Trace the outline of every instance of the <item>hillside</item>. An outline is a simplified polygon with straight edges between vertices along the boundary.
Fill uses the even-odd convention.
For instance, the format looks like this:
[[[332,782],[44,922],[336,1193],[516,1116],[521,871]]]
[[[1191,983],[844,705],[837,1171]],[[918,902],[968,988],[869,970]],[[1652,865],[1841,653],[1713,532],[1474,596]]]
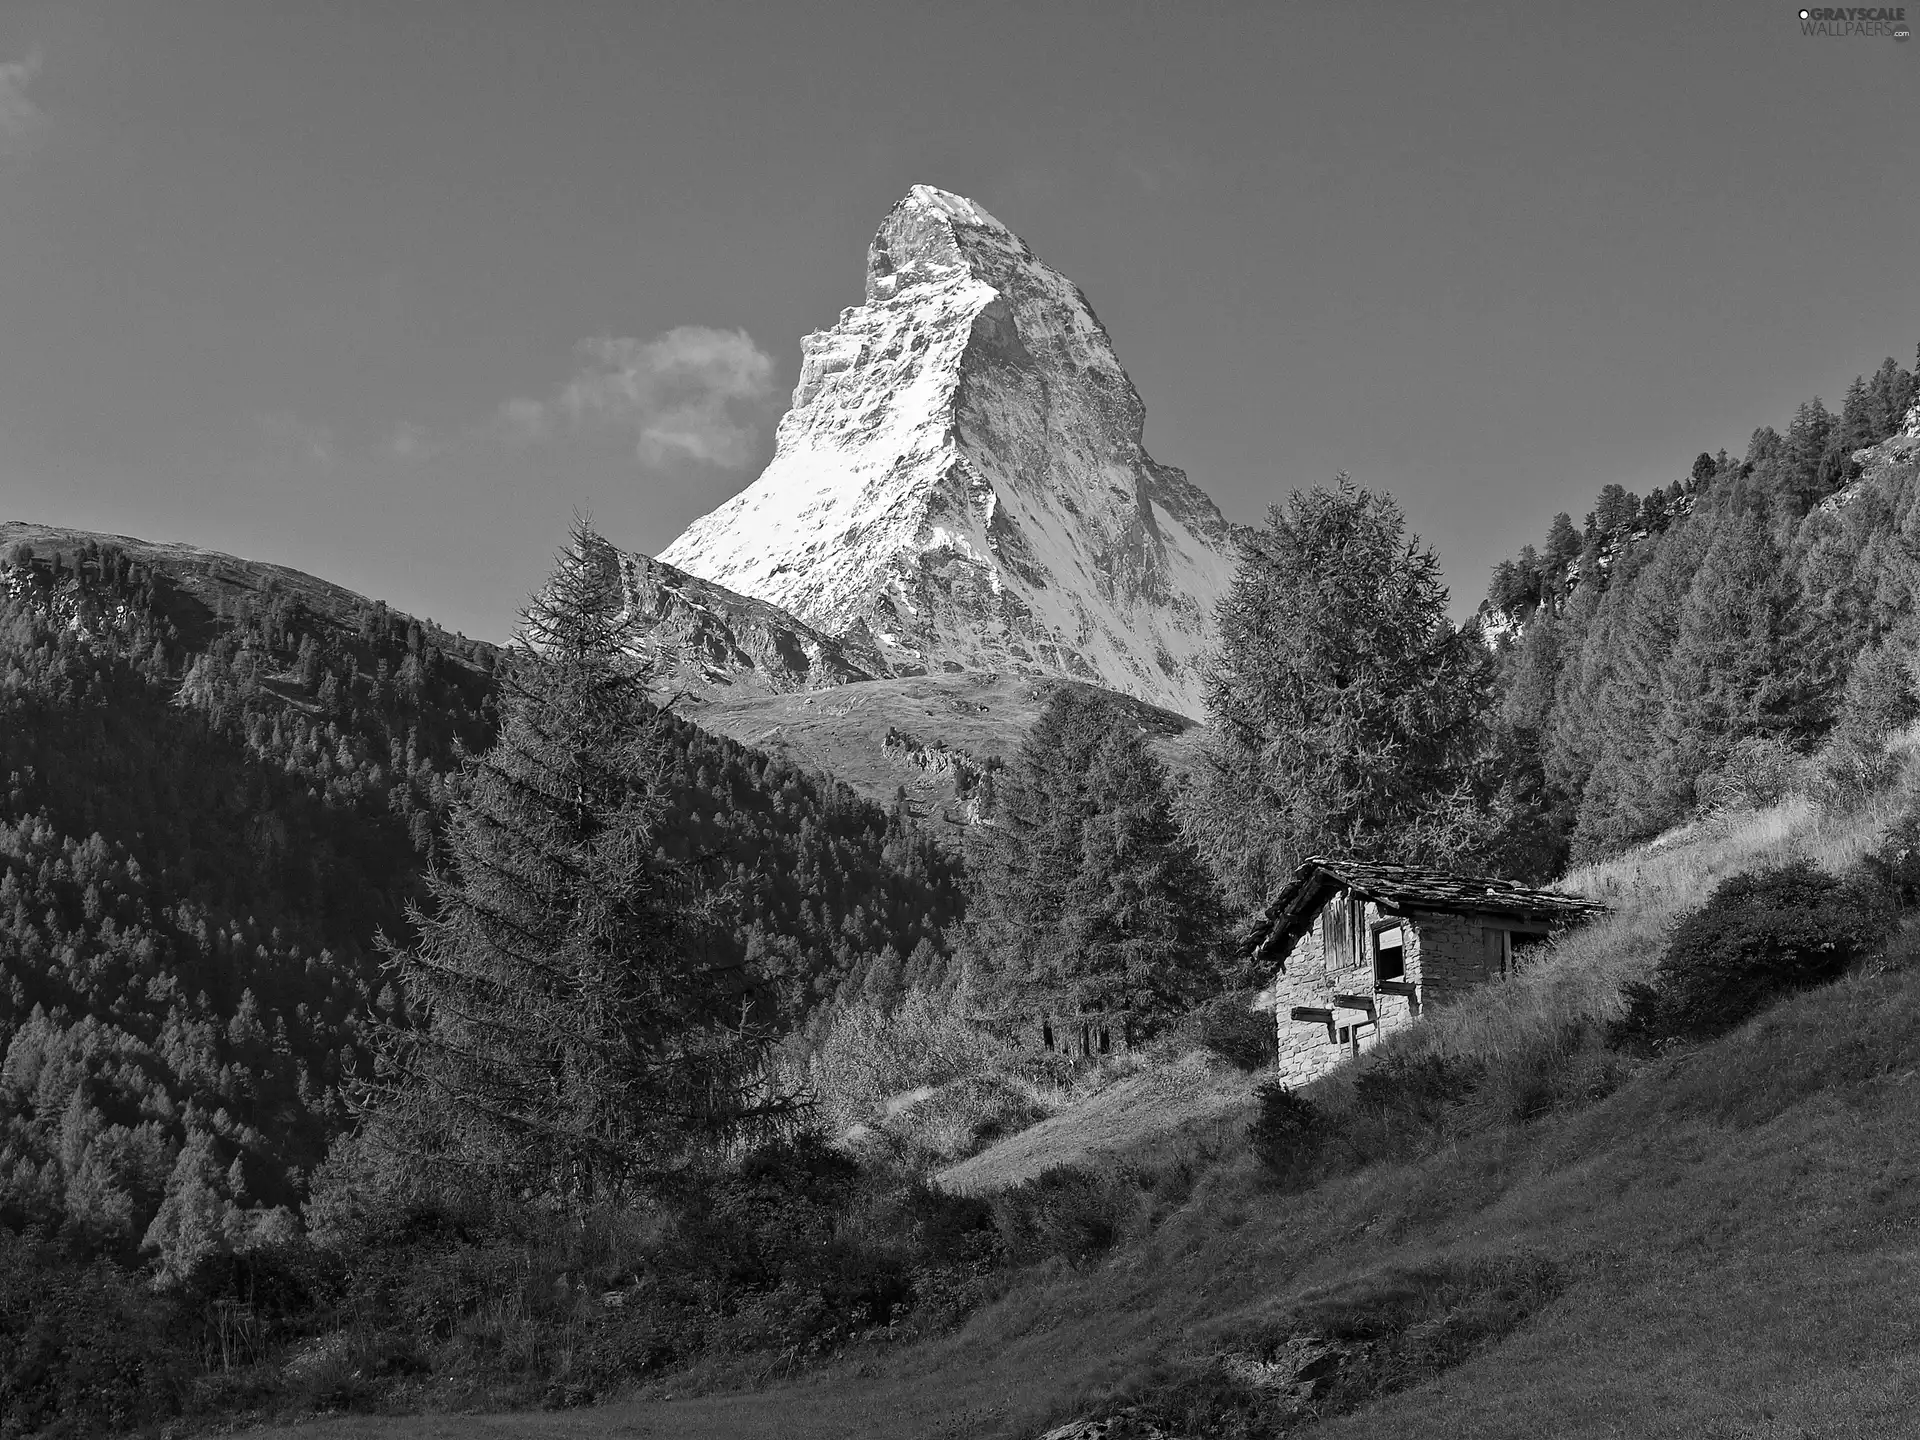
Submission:
[[[369,1074],[371,1029],[402,1014],[375,937],[404,935],[468,756],[492,743],[500,653],[299,572],[185,547],[10,523],[0,527],[0,939],[0,1224],[59,1229],[80,1249],[123,1257],[285,1223],[346,1113],[353,1078]],[[729,897],[720,942],[767,980],[795,1024],[849,972],[890,955],[936,971],[960,900],[956,863],[905,819],[828,780],[669,716],[660,780],[669,803],[660,841],[673,856],[707,855],[712,883]]]
[[[1480,622],[1501,656],[1500,710],[1508,773],[1521,778],[1538,821],[1546,872],[1648,840],[1706,805],[1775,798],[1796,759],[1837,738],[1832,783],[1842,788],[1874,783],[1876,760],[1863,732],[1914,718],[1906,677],[1920,606],[1920,415],[1914,374],[1889,358],[1850,385],[1838,415],[1816,398],[1800,406],[1784,431],[1756,428],[1743,456],[1699,454],[1684,477],[1642,498],[1616,484],[1603,487],[1582,526],[1556,515],[1543,541],[1496,568]]]
[[[857,1352],[806,1380],[702,1397],[693,1378],[648,1397],[573,1415],[328,1421],[272,1433],[310,1437],[442,1435],[455,1423],[505,1435],[667,1434],[689,1437],[1031,1437],[1116,1395],[1212,1407],[1213,1425],[1168,1434],[1417,1437],[1440,1431],[1478,1436],[1905,1437],[1920,1399],[1920,1302],[1912,1285],[1920,1196],[1908,1138],[1920,1112],[1920,976],[1899,944],[1888,959],[1834,985],[1787,1000],[1721,1040],[1642,1062],[1521,1122],[1473,1101],[1425,1118],[1408,1109],[1353,1121],[1350,1158],[1303,1192],[1277,1190],[1227,1132],[1144,1136],[1104,1169],[1124,1197],[1116,1246],[1103,1257],[1032,1272],[954,1332],[894,1354]],[[1832,814],[1799,802],[1721,824],[1575,877],[1617,912],[1527,976],[1415,1034],[1424,1053],[1520,1054],[1557,1019],[1598,1005],[1648,960],[1676,914],[1726,874],[1800,852],[1839,867],[1870,846],[1889,810]],[[1337,1357],[1298,1411],[1271,1372],[1275,1353]],[[1392,1045],[1365,1062],[1377,1073],[1395,1052]]]
[[[1235,1143],[1261,1076],[1237,1069],[1198,1049],[1170,1062],[1150,1065],[973,1156],[937,1172],[932,1182],[957,1194],[986,1194],[1030,1181],[1056,1167],[1105,1164],[1165,1135],[1211,1123],[1223,1127],[1222,1140]]]
[[[1911,907],[1920,877],[1848,892],[1885,941],[1834,985],[1786,999],[1720,1039],[1615,1029],[1681,920],[1732,874],[1806,859],[1845,872],[1896,822],[1916,832],[1914,589],[1904,568],[1919,412],[1801,494],[1779,453],[1704,471],[1690,501],[1596,518],[1571,592],[1534,597],[1486,651],[1433,620],[1497,678],[1476,767],[1509,771],[1496,803],[1600,858],[1568,878],[1614,914],[1288,1100],[1192,1055],[1099,1087],[968,1008],[980,980],[1093,958],[1060,917],[1135,914],[1131,875],[1157,876],[1154,917],[1205,891],[1143,743],[1177,772],[1198,737],[1182,717],[1135,700],[1083,752],[1056,747],[1060,785],[1027,817],[1033,874],[1076,881],[981,949],[946,951],[1008,887],[985,881],[963,928],[960,855],[995,876],[977,819],[1042,711],[1102,710],[1073,680],[1008,672],[875,673],[874,656],[712,583],[629,556],[629,597],[653,605],[664,682],[691,681],[662,722],[663,855],[700,858],[732,903],[726,941],[804,1027],[787,1051],[818,1082],[832,1047],[876,1084],[823,1097],[926,1119],[940,1144],[881,1154],[786,1135],[741,1151],[685,1193],[554,1221],[541,1203],[410,1191],[361,1139],[332,1149],[376,1025],[411,1018],[381,967],[376,934],[402,931],[471,752],[488,742],[511,657],[301,576],[201,552],[35,529],[0,534],[6,591],[0,627],[0,911],[11,960],[0,1008],[0,1243],[23,1288],[0,1301],[0,1378],[51,1415],[98,1372],[156,1416],[296,1413],[303,1407],[576,1405],[635,1384],[714,1398],[616,1406],[606,1423],[697,1433],[1034,1435],[1074,1416],[1132,1420],[1165,1437],[1421,1432],[1435,1415],[1470,1433],[1782,1433],[1823,1403],[1878,1424],[1873,1378],[1906,1346],[1915,1316],[1844,1309],[1833,1288],[1902,1270],[1913,1224],[1899,1144],[1920,1052]],[[1092,776],[1134,829],[1079,811]],[[918,1065],[943,1109],[880,1077]],[[157,1290],[128,1269],[75,1267],[94,1255],[154,1267]],[[1614,756],[1571,792],[1566,757]]]

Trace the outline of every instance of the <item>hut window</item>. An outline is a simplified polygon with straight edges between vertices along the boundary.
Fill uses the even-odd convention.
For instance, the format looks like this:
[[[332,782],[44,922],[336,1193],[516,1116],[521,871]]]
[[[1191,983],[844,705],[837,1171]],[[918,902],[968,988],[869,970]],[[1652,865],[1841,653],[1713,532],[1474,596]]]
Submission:
[[[1397,980],[1404,977],[1404,933],[1401,925],[1397,923],[1377,928],[1373,933],[1375,981]]]
[[[1365,944],[1366,928],[1364,914],[1365,900],[1350,891],[1343,891],[1327,902],[1323,912],[1322,932],[1324,960],[1328,968],[1336,970],[1362,966],[1366,963]]]

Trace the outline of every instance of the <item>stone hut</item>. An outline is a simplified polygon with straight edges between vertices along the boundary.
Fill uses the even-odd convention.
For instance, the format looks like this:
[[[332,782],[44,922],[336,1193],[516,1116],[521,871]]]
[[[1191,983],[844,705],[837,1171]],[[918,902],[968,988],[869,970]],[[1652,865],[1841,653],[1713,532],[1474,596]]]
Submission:
[[[1368,1048],[1384,1034],[1414,1023],[1429,1006],[1453,1004],[1472,986],[1507,976],[1551,931],[1578,923],[1605,909],[1594,901],[1504,880],[1472,877],[1417,867],[1315,859],[1303,863],[1256,923],[1250,942],[1253,959],[1278,964],[1278,975],[1254,1003],[1274,1011],[1278,1034],[1278,1074],[1285,1085],[1298,1086]]]

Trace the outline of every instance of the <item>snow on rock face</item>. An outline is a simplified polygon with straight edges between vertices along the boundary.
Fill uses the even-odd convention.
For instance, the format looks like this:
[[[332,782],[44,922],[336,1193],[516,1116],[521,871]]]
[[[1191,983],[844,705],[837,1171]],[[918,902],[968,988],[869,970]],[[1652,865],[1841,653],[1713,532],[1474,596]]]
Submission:
[[[1104,685],[1194,717],[1203,711],[1199,663],[1209,640],[1213,609],[1233,572],[1232,531],[1213,502],[1180,471],[1157,463],[1141,447],[1144,406],[1083,294],[976,203],[928,186],[915,186],[884,220],[869,249],[865,302],[803,342],[804,366],[771,463],[756,482],[685,531],[660,558],[692,574],[785,609],[813,628],[879,652],[896,672],[972,669],[1067,675]]]

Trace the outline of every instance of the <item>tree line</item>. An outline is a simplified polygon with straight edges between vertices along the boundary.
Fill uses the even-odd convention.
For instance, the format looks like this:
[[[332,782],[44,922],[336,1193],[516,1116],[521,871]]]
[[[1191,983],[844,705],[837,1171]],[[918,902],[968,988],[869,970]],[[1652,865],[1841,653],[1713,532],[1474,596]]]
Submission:
[[[1916,400],[1916,375],[1889,359],[1850,386],[1839,416],[1816,398],[1799,406],[1784,435],[1770,426],[1755,430],[1742,457],[1702,453],[1657,502],[1609,485],[1579,531],[1565,514],[1555,517],[1545,544],[1497,567],[1481,614],[1501,631],[1495,713],[1514,767],[1528,777],[1537,829],[1535,869],[1546,872],[1647,839],[1715,800],[1774,794],[1794,766],[1821,750],[1824,782],[1843,786],[1870,778],[1878,736],[1911,718],[1916,568],[1915,465],[1889,456],[1873,483],[1863,484],[1859,453],[1895,436]]]

